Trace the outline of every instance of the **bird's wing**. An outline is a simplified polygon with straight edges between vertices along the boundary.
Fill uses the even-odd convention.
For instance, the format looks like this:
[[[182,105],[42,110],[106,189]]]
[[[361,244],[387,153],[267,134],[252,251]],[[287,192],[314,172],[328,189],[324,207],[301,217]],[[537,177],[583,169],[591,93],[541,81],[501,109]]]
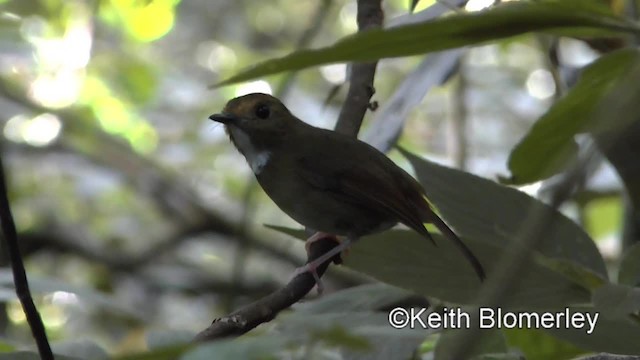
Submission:
[[[424,226],[423,222],[433,223],[438,229],[458,247],[470,263],[481,280],[485,279],[485,275],[482,265],[473,253],[436,213],[432,209],[425,196],[424,190],[417,181],[404,171],[391,172],[385,169],[391,166],[396,166],[392,161],[382,154],[372,149],[362,150],[357,152],[345,150],[340,161],[336,161],[317,151],[306,152],[307,155],[298,159],[296,168],[299,176],[311,186],[317,189],[329,192],[333,196],[370,208],[378,209],[382,212],[397,219],[434,243],[434,239]]]
[[[319,152],[307,152],[305,156],[298,159],[296,168],[299,176],[311,186],[317,189],[328,192],[332,195],[367,208],[376,209],[398,220],[433,241],[431,236],[423,225],[423,218],[425,211],[429,206],[423,196],[422,190],[413,179],[403,171],[398,173],[387,171],[389,166],[396,166],[393,162],[380,153],[372,149],[361,150],[357,151],[343,151],[344,156],[338,162]]]

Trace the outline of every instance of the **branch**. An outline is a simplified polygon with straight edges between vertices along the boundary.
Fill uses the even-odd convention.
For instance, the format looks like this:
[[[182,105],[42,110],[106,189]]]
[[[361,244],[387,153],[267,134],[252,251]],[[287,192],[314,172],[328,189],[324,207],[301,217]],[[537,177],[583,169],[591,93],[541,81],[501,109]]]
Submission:
[[[356,63],[351,66],[350,83],[348,94],[339,116],[335,129],[334,131],[355,137],[357,136],[367,109],[370,108],[370,100],[375,91],[374,85],[374,79],[377,63],[377,61],[368,63]],[[382,27],[383,19],[384,15],[381,6],[381,0],[357,0],[357,19],[359,32]]]
[[[228,337],[233,337],[241,335],[251,330],[261,324],[272,320],[281,311],[289,307],[304,297],[317,284],[310,272],[305,272],[296,276],[284,287],[251,304],[244,307],[224,317],[215,319],[209,327],[196,336],[195,341],[202,342]],[[330,238],[324,238],[312,243],[310,247],[308,263],[318,258],[338,245]],[[317,269],[317,275],[321,278],[326,271],[331,261],[340,262],[337,254],[333,259],[321,264]]]
[[[32,299],[24,266],[18,245],[17,233],[9,203],[4,168],[0,157],[0,219],[11,264],[16,293],[20,301],[28,323],[38,348],[41,359],[46,360],[53,360],[54,356],[50,347],[42,320]]]

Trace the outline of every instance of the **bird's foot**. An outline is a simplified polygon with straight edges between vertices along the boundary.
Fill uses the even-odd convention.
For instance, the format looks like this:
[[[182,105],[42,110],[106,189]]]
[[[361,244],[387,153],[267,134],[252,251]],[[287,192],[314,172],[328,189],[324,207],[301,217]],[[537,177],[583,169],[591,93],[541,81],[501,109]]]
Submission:
[[[308,254],[310,250],[310,245],[314,242],[324,238],[331,237],[339,243],[338,245],[316,259],[311,261],[305,265],[296,269],[293,276],[295,277],[304,273],[309,272],[313,277],[316,283],[318,293],[321,294],[324,289],[323,283],[317,273],[317,268],[322,264],[332,259],[350,246],[352,240],[348,239],[343,241],[339,240],[337,236],[325,233],[319,232],[308,239],[305,245]],[[333,261],[341,264],[341,260],[339,257]]]
[[[294,278],[300,275],[308,272],[312,275],[316,284],[316,288],[319,296],[324,292],[324,286],[322,281],[317,272],[317,266],[313,265],[313,261],[303,266],[296,268],[293,275]]]
[[[310,254],[310,248],[313,243],[322,239],[329,238],[340,244],[344,241],[340,237],[336,236],[336,235],[324,232],[316,232],[310,237],[305,241],[305,248],[307,255]],[[342,262],[341,256],[348,256],[349,250],[348,246],[347,248],[343,249],[341,253],[340,252],[340,257],[334,259],[334,264],[341,264]]]

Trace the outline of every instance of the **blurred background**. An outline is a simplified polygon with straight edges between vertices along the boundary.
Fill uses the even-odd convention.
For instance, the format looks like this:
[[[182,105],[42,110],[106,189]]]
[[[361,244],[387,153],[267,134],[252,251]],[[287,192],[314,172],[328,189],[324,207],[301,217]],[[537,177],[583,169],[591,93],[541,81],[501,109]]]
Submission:
[[[215,89],[208,86],[251,64],[299,49],[328,45],[357,30],[355,0],[256,1],[209,0],[0,0],[0,117],[2,129],[2,157],[6,167],[13,210],[33,291],[51,340],[88,339],[117,353],[144,348],[144,338],[155,331],[178,330],[194,333],[205,328],[213,319],[270,292],[289,280],[293,269],[305,262],[304,244],[262,226],[266,224],[300,227],[276,208],[256,184],[248,166],[228,140],[223,127],[207,119],[231,98],[254,91],[278,95],[295,115],[314,125],[332,129],[347,89],[345,64],[330,65]],[[583,41],[563,39],[556,43],[543,36],[526,35],[493,44],[432,55],[383,60],[378,65],[374,98],[381,108],[368,114],[360,134],[363,139],[383,142],[399,134],[398,144],[427,158],[492,179],[507,174],[506,162],[511,149],[563,90],[560,85],[576,76],[574,71],[597,58],[597,52]],[[564,210],[595,238],[606,259],[615,264],[619,255],[623,207],[617,175],[600,160],[593,165],[591,181],[582,185],[583,195],[566,204]],[[0,342],[16,345],[31,343],[29,328],[13,290],[5,251],[0,252]],[[326,278],[329,292],[371,280],[334,267]],[[410,9],[408,0],[384,0],[386,23],[402,22]],[[394,97],[414,101],[391,119],[376,117]],[[465,10],[476,11],[494,3],[489,0],[466,1]],[[547,184],[537,183],[520,188],[533,196],[543,194]],[[410,171],[406,161],[393,149],[390,157]],[[416,12],[432,6],[435,1],[421,0]],[[399,128],[390,123],[406,120]]]

